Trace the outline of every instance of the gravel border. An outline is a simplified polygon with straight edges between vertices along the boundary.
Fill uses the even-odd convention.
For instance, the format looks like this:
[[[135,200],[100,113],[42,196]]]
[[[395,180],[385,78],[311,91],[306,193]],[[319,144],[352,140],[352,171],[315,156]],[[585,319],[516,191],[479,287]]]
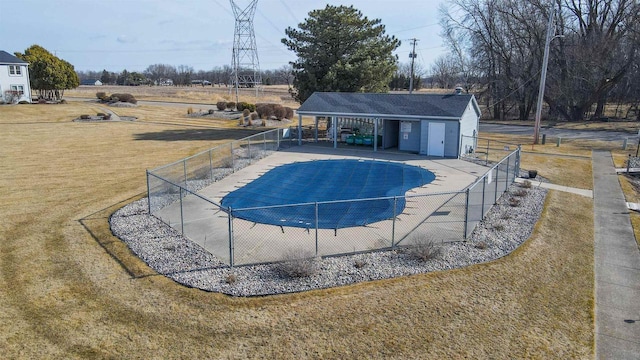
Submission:
[[[418,260],[408,248],[309,260],[303,265],[314,274],[304,277],[291,277],[281,263],[230,268],[198,245],[183,237],[179,233],[148,213],[146,198],[134,202],[115,212],[110,218],[111,231],[129,246],[131,250],[157,272],[187,286],[234,296],[258,296],[297,292],[334,287],[368,281],[457,268],[490,261],[506,256],[528,239],[541,213],[547,190],[536,186],[526,189],[521,185],[513,183],[465,242],[439,244],[440,255],[433,259],[425,261]],[[519,199],[519,205],[513,206],[512,198]]]

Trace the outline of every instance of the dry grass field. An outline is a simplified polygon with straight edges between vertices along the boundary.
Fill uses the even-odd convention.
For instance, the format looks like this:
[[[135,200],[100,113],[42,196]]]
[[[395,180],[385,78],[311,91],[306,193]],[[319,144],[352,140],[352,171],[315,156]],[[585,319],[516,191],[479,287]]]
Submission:
[[[115,110],[129,116],[139,116],[136,122],[71,123],[80,114],[100,111],[100,107],[88,104],[0,106],[0,198],[0,331],[0,346],[3,358],[154,358],[233,358],[394,358],[398,359],[487,358],[589,359],[593,357],[593,212],[590,198],[550,191],[542,217],[530,239],[513,254],[494,262],[451,271],[426,274],[304,293],[255,298],[234,298],[184,287],[154,273],[109,232],[108,216],[119,207],[145,192],[145,170],[192,154],[220,143],[247,135],[250,130],[237,129],[220,120],[193,120],[174,110],[143,107]],[[559,161],[565,157],[547,156],[544,162],[525,153],[522,167],[535,166],[541,174],[563,182],[562,169],[590,172],[589,160]]]

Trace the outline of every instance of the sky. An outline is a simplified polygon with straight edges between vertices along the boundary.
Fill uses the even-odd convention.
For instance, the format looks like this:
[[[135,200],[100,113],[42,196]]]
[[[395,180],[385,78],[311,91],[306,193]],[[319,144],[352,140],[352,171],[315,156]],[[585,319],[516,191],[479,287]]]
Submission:
[[[207,70],[231,64],[235,20],[229,0],[0,0],[0,49],[11,53],[22,52],[35,43],[72,64],[76,70],[143,71],[151,64],[188,65],[196,70]],[[296,27],[308,17],[310,11],[324,8],[327,4],[353,6],[370,19],[380,19],[388,32],[403,42],[396,52],[401,63],[410,63],[411,39],[416,38],[417,65],[428,71],[436,58],[447,53],[440,34],[439,13],[440,0],[347,0],[343,1],[283,0],[259,0],[257,6],[254,22],[260,69],[277,69],[295,60],[295,54],[287,49],[281,42],[287,27]],[[251,0],[234,0],[240,8],[245,8]]]

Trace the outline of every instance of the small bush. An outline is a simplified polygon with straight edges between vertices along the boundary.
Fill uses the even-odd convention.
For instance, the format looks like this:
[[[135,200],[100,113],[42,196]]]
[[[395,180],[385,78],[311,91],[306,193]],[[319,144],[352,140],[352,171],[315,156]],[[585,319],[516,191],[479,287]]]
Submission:
[[[17,103],[19,104],[30,104],[30,102],[25,100],[22,100]]]
[[[253,111],[250,115],[250,120],[257,120],[259,117],[258,113],[254,112]]]
[[[111,118],[111,114],[107,114],[103,116],[103,120],[110,120]]]
[[[225,283],[229,284],[230,285],[235,284],[233,283],[237,282],[237,276],[235,274],[231,273],[232,274],[228,274],[225,279]]]
[[[238,111],[244,111],[246,102],[238,102],[236,105],[237,112]]]
[[[477,243],[474,247],[478,249],[483,250],[487,248],[488,246],[486,242],[482,241],[481,241]]]
[[[523,189],[518,189],[512,193],[515,196],[519,197],[523,197],[527,195],[527,190]]]
[[[365,261],[361,260],[355,260],[354,265],[354,267],[358,269],[362,268],[368,264]]]
[[[101,100],[108,95],[106,93],[101,91],[96,93],[96,97]]]
[[[505,228],[503,224],[495,224],[493,227],[494,230],[499,231],[503,231]]]
[[[244,108],[248,109],[252,112],[255,112],[256,110],[256,105],[251,103],[244,103]]]
[[[527,180],[526,180],[520,184],[521,187],[526,188],[528,189],[532,187],[532,185],[531,181]]]
[[[413,245],[408,248],[408,252],[410,256],[420,261],[426,261],[437,258],[441,254],[442,250],[434,241],[428,238],[421,238]]]
[[[227,105],[227,108],[231,110],[235,109],[236,105],[236,103],[232,101],[233,102],[227,102],[226,107]]]
[[[209,109],[208,111],[208,115],[209,113],[210,115],[215,113],[215,110],[213,109]]]
[[[292,278],[300,278],[312,276],[317,273],[318,269],[316,258],[311,253],[300,250],[296,250],[294,251],[289,251],[285,256],[285,261],[282,262],[276,265],[276,269],[282,276]]]
[[[285,118],[286,112],[285,108],[281,105],[277,104],[273,104],[272,106],[273,110],[273,113],[276,118],[276,119],[281,120]]]
[[[291,120],[292,120],[294,116],[294,112],[292,108],[288,107],[284,107],[285,111],[285,118]]]
[[[96,116],[102,117],[106,116],[106,114],[101,112],[98,112]]]
[[[225,101],[220,101],[216,103],[216,105],[217,109],[221,111],[225,110],[227,107],[227,102]]]
[[[193,114],[193,110],[192,107],[188,107],[187,112],[188,116],[190,114]]]
[[[259,117],[263,119],[268,119],[273,116],[274,116],[274,110],[272,104],[260,103],[262,104],[256,104],[256,110],[258,114]]]
[[[520,200],[516,198],[512,197],[510,198],[509,199],[509,205],[513,207],[518,207],[520,204]]]
[[[80,116],[80,119],[85,119],[83,120],[91,119],[91,116],[89,115],[84,114]]]
[[[250,116],[251,113],[250,110],[245,108],[242,112],[243,117],[247,117]]]

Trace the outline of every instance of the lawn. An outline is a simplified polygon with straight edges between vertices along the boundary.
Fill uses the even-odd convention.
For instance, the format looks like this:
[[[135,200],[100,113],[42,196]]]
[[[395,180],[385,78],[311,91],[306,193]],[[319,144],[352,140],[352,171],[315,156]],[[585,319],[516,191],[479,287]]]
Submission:
[[[1,171],[0,250],[0,346],[6,358],[369,358],[593,358],[593,212],[590,198],[550,191],[542,217],[532,237],[516,252],[497,261],[452,271],[432,273],[311,292],[256,298],[234,298],[184,287],[154,273],[109,232],[108,216],[117,208],[145,193],[145,169],[165,164],[229,140],[246,136],[248,131],[216,121],[195,123],[178,112],[144,107],[118,110],[140,118],[133,122],[78,123],[69,121],[81,114],[101,111],[94,104],[74,103],[63,105],[0,106]],[[523,158],[523,167],[534,164],[540,173],[561,178],[560,169],[589,172],[591,167],[579,162],[561,162],[564,157],[548,156],[544,162]]]

